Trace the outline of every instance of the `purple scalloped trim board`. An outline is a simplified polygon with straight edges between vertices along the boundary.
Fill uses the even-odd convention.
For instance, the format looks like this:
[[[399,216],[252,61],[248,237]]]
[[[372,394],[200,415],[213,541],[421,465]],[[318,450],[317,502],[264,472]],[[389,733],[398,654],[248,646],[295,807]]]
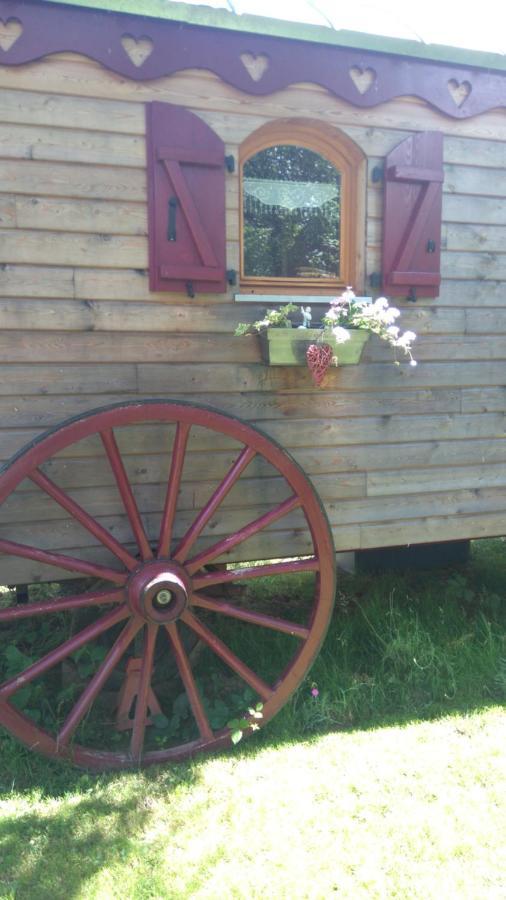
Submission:
[[[443,113],[454,118],[467,118],[495,108],[506,107],[506,73],[356,49],[343,48],[306,41],[238,32],[126,14],[37,2],[21,2],[17,0],[0,0],[0,65],[22,65],[58,52],[76,52],[93,59],[112,71],[134,80],[154,79],[188,69],[204,69],[212,72],[237,89],[253,95],[266,95],[292,84],[306,82],[318,84],[355,107],[369,108],[401,96],[415,96],[424,100]]]

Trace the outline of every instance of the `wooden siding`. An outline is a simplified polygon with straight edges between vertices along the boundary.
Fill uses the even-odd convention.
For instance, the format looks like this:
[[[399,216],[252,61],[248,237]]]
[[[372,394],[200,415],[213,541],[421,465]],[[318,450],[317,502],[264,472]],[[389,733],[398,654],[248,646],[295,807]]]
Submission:
[[[167,396],[202,402],[254,422],[292,451],[324,499],[338,550],[505,534],[506,497],[506,112],[495,112],[464,121],[449,120],[416,99],[399,100],[371,110],[355,109],[315,86],[299,85],[261,99],[244,95],[205,72],[191,72],[135,85],[78,56],[61,54],[32,65],[0,69],[0,459],[4,460],[35,436],[66,417],[124,399]],[[369,173],[399,141],[419,129],[443,130],[445,178],[443,201],[442,291],[438,300],[403,303],[403,325],[417,331],[418,368],[392,367],[387,347],[371,339],[360,366],[331,371],[325,389],[314,390],[306,370],[264,368],[255,338],[234,339],[234,324],[260,311],[227,296],[152,294],[148,290],[144,102],[156,99],[190,107],[215,129],[237,159],[239,143],[267,121],[294,116],[324,121],[341,129],[367,154]],[[0,510],[0,537],[99,558],[93,541],[34,489],[24,485]],[[119,538],[129,538],[107,470],[85,445],[54,462],[52,476]],[[235,456],[225,440],[192,448],[181,492],[181,529]],[[256,516],[280,499],[279,480],[260,470],[250,473],[240,498],[231,497],[211,522],[207,542]],[[156,433],[149,444],[125,443],[126,463],[149,528],[156,527],[166,456],[154,451]],[[380,269],[382,188],[368,179],[364,262],[368,274]],[[280,522],[265,541],[248,544],[248,555],[272,555],[273,540],[279,554],[304,552],[295,513]],[[227,266],[239,269],[239,221],[237,175],[227,175]],[[56,577],[57,573],[23,560],[2,560],[0,583]]]

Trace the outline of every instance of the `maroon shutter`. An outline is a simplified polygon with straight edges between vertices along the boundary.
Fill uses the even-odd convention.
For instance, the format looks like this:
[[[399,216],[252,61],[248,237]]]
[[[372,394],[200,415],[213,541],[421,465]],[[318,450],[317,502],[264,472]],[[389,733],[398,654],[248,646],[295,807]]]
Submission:
[[[437,297],[441,280],[440,271],[440,257],[443,171],[443,138],[440,132],[423,132],[406,138],[386,157],[383,226],[383,256],[382,260],[383,290],[392,296]]]
[[[195,291],[219,293],[226,291],[225,224],[225,157],[224,144],[217,134],[196,115],[183,108],[160,102],[153,102],[147,105],[147,155],[149,222],[150,286],[151,291],[186,291],[191,297]]]

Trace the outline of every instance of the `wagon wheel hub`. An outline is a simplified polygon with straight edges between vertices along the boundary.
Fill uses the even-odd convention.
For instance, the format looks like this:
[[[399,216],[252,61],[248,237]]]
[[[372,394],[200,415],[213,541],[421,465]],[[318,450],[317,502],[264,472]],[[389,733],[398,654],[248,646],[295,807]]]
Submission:
[[[191,581],[184,568],[176,563],[164,560],[145,564],[130,577],[127,586],[128,603],[133,614],[142,618],[146,621],[156,624],[166,624],[177,620],[187,607],[191,590]]]

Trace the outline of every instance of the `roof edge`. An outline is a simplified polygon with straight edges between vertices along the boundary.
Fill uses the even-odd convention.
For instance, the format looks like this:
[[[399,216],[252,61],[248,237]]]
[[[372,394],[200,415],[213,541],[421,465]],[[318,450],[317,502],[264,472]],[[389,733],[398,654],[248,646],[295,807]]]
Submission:
[[[161,0],[40,0],[40,2],[79,7],[173,21],[199,26],[271,36],[395,55],[433,61],[501,71],[506,71],[506,55],[437,44],[426,44],[419,41],[344,30],[334,30],[329,27],[274,19],[250,14],[237,15],[227,10],[178,2]]]

